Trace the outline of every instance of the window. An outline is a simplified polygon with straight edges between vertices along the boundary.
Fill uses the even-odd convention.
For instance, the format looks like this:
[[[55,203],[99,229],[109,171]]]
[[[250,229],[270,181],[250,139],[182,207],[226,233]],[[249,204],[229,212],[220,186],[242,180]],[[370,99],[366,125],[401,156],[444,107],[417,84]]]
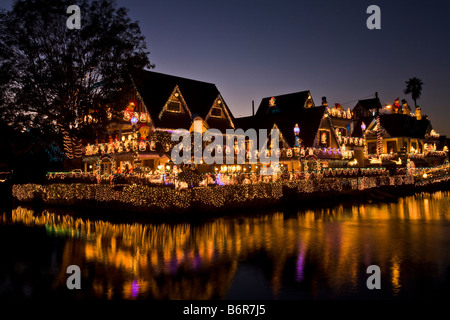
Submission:
[[[181,103],[178,101],[170,101],[167,106],[167,111],[174,112],[181,112]]]
[[[377,152],[376,144],[375,142],[371,142],[367,144],[367,148],[368,154],[376,154]]]
[[[322,147],[330,147],[330,132],[326,130],[319,130],[319,146]]]
[[[211,111],[211,116],[214,117],[220,117],[220,119],[223,115],[222,114],[222,109],[217,107],[213,107]]]
[[[387,141],[387,153],[393,152],[393,153],[397,152],[397,145],[396,141]]]

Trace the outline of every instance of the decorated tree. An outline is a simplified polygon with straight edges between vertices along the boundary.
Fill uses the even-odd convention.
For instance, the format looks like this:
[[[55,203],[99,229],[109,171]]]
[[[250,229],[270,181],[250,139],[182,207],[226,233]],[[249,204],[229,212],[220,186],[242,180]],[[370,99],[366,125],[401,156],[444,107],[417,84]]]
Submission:
[[[77,2],[80,12],[80,28],[71,29],[65,24],[71,15],[66,13],[67,9],[74,2],[65,0],[18,0],[13,4],[12,11],[0,11],[0,112],[3,122],[20,130],[38,129],[44,138],[64,137],[64,148],[68,159],[81,157],[81,139],[105,132],[108,116],[124,108],[116,102],[131,70],[154,67],[149,62],[146,45],[137,22],[131,21],[125,8],[118,8],[114,1],[99,0],[95,1],[82,0]]]

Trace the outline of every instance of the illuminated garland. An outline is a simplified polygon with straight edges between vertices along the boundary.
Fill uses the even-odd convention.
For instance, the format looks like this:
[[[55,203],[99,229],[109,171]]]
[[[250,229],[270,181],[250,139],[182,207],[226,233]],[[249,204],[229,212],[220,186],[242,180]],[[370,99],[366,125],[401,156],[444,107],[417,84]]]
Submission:
[[[48,181],[54,183],[72,183],[117,184],[116,179],[119,184],[159,185],[175,184],[175,181],[179,180],[187,183],[186,187],[196,184],[205,185],[214,184],[215,174],[209,173],[200,174],[193,171],[195,167],[191,168],[188,166],[179,173],[179,169],[168,171],[166,167],[159,169],[154,172],[145,172],[129,174],[122,174],[100,175],[101,164],[101,160],[97,158],[94,173],[76,173],[70,172],[48,173],[47,176]],[[311,173],[321,177],[336,177],[375,176],[388,174],[386,168],[321,168],[320,162],[315,160],[304,160],[303,164],[308,175],[298,176],[284,176],[280,170],[276,175],[269,177],[274,181],[303,179],[309,179]],[[258,173],[247,173],[242,171],[242,167],[236,165],[236,171],[228,170],[222,170],[227,167],[222,165],[221,174],[221,183],[227,185],[241,183],[246,179],[251,183],[257,183],[262,181],[265,176]],[[407,170],[404,168],[398,168],[397,174],[406,174]],[[112,162],[111,169],[113,173],[116,172],[115,162]],[[421,168],[414,168],[415,172]],[[209,182],[205,181],[209,179]]]
[[[179,142],[171,140],[171,131],[156,130],[150,133],[147,140],[136,141],[137,137],[126,139],[122,141],[117,140],[113,142],[92,145],[88,144],[84,147],[84,156],[92,156],[105,154],[122,153],[139,150],[140,152],[151,151],[161,152],[169,154],[173,147]],[[338,148],[330,148],[307,148],[306,150],[302,148],[283,148],[277,151],[277,156],[282,159],[298,158],[302,154],[312,154],[320,158],[329,159],[352,159],[354,156],[354,150],[346,150]],[[236,156],[244,152],[246,160],[259,159],[259,151],[255,149],[254,154],[248,150],[241,146],[234,145],[233,149],[224,144],[223,149],[224,156],[232,153]],[[363,139],[357,138],[349,137],[350,144],[359,145],[363,145]],[[200,146],[194,145],[194,139],[191,139],[191,152],[199,151]],[[266,149],[266,156],[270,156],[272,150]],[[205,148],[209,143],[203,142],[201,148]],[[222,148],[219,144],[217,151],[222,153]]]
[[[309,179],[286,181],[264,182],[249,184],[239,184],[219,186],[209,186],[186,189],[175,189],[164,187],[157,187],[134,185],[126,185],[118,189],[111,185],[67,184],[52,184],[45,186],[33,184],[13,185],[13,196],[20,201],[30,201],[39,197],[44,203],[59,204],[77,203],[82,204],[86,201],[94,201],[100,203],[120,203],[148,209],[154,207],[160,209],[179,209],[188,208],[197,203],[206,208],[232,207],[246,203],[250,200],[264,200],[273,201],[283,197],[283,186],[287,186],[298,193],[327,192],[341,191],[345,188],[363,190],[388,185],[414,184],[414,179],[412,175],[400,176],[379,176],[371,177],[367,176],[356,178],[325,178],[321,172],[312,172],[305,175]]]
[[[377,151],[377,155],[381,155],[383,151],[382,145],[382,141],[381,130],[380,116],[378,114],[377,119]]]

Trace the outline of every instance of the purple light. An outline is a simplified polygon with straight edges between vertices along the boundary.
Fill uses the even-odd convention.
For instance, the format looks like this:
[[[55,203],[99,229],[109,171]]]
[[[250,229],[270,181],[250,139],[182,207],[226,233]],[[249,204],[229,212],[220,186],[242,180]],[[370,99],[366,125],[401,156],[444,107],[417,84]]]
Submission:
[[[222,185],[221,186],[225,184],[222,182],[222,180],[220,172],[217,176],[216,180],[216,184],[218,185]]]
[[[139,286],[140,286],[137,281],[138,280],[134,280],[132,284],[132,291],[131,296],[133,297],[137,297],[137,296],[139,292]]]
[[[192,262],[192,267],[193,265],[194,270],[198,270],[198,268],[199,268],[201,264],[201,260],[202,260],[199,254],[197,253],[196,253],[194,258]]]
[[[178,261],[176,257],[172,257],[170,261],[170,271],[172,275],[176,274],[178,267]]]
[[[296,272],[296,280],[297,282],[301,282],[304,278],[304,274],[305,256],[305,251],[304,246],[305,245],[301,244],[297,261]]]
[[[131,123],[136,124],[138,121],[139,120],[135,117],[132,117],[131,119]]]
[[[366,126],[364,122],[363,121],[361,127],[362,131],[365,131],[366,130]]]

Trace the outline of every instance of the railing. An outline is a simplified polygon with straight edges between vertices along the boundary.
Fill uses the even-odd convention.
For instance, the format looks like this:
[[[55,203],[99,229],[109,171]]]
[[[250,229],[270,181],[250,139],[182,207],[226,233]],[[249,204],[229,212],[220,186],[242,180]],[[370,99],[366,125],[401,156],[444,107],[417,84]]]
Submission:
[[[386,176],[389,172],[384,168],[322,168],[324,169],[304,172],[279,172],[273,175],[266,175],[258,173],[225,173],[221,172],[215,173],[206,173],[202,174],[187,170],[188,174],[187,176],[182,173],[176,173],[165,171],[149,173],[129,174],[114,174],[100,175],[91,173],[57,172],[52,172],[47,174],[47,179],[48,183],[63,183],[67,184],[74,183],[92,184],[125,185],[171,186],[176,188],[194,186],[222,185],[250,184],[283,181],[293,181],[328,178],[346,178],[367,177]],[[398,169],[395,174],[406,174],[406,170]]]

